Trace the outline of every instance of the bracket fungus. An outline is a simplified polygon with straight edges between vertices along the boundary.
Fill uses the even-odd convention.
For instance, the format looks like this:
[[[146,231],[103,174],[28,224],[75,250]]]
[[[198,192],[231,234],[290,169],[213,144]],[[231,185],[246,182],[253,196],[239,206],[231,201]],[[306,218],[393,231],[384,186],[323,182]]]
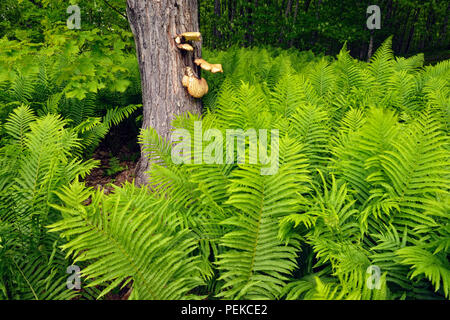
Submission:
[[[194,50],[191,44],[187,43],[187,41],[201,41],[201,33],[199,32],[185,32],[175,37],[175,41],[176,45],[179,49],[188,51],[192,51]]]
[[[194,49],[190,44],[184,43],[182,44],[177,44],[177,47],[182,50],[189,51],[193,51]]]
[[[208,86],[207,82],[204,78],[200,78],[196,75],[191,67],[186,67],[184,70],[184,74],[182,80],[182,85],[187,88],[188,93],[195,98],[200,98],[204,96],[208,91]],[[201,32],[185,32],[180,34],[175,37],[175,44],[179,49],[189,51],[195,50],[189,41],[201,41]],[[222,72],[223,74],[222,64],[211,64],[200,58],[198,58],[193,61],[196,65],[205,70],[213,73]]]
[[[184,87],[187,87],[188,92],[192,97],[196,98],[200,98],[204,96],[208,91],[208,85],[205,79],[203,78],[200,79],[196,77],[191,67],[186,67],[185,70],[185,75],[183,76],[182,83]]]
[[[194,63],[199,66],[204,70],[209,71],[213,73],[215,73],[219,72],[223,73],[222,65],[220,64],[211,64],[201,58],[197,58],[199,59],[195,59]]]
[[[185,41],[191,41],[189,40],[196,41],[201,41],[201,33],[199,32],[184,32],[186,33],[182,33],[179,37],[184,38]]]

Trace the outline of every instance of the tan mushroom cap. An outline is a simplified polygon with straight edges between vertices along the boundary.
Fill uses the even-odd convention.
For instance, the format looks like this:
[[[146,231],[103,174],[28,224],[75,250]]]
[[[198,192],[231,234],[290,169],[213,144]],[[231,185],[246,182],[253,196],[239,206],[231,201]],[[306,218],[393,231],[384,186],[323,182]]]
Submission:
[[[205,79],[203,78],[199,79],[195,77],[189,77],[188,90],[189,94],[193,97],[196,98],[200,98],[204,96],[208,91],[209,90],[208,85]]]
[[[187,41],[201,41],[201,33],[199,32],[185,32],[180,35],[180,36],[184,38]]]
[[[199,59],[195,59],[194,63],[201,67],[204,70],[209,71],[213,73],[221,72],[223,73],[222,65],[220,64],[211,64],[204,60],[205,59],[197,58]]]
[[[209,71],[211,70],[211,64],[208,63],[208,62],[201,58],[198,58],[194,60],[194,63],[199,66],[204,70]]]
[[[177,44],[177,47],[182,50],[191,51],[195,50],[194,49],[190,44],[185,43],[183,44]]]
[[[204,78],[198,79],[195,75],[191,67],[186,67],[185,70],[185,74],[182,79],[182,83],[184,87],[187,87],[188,92],[192,97],[196,98],[200,98],[204,96],[208,91],[209,90],[208,85],[205,79]]]
[[[220,64],[212,64],[211,72],[214,73],[220,72],[223,73],[222,65]]]

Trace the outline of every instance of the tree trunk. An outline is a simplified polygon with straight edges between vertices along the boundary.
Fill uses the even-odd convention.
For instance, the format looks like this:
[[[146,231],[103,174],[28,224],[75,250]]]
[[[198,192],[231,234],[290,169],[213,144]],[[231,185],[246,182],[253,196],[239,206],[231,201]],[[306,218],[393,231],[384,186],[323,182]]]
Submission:
[[[202,106],[201,101],[190,96],[182,85],[182,79],[185,67],[190,66],[199,74],[199,69],[194,66],[193,60],[201,55],[201,42],[193,42],[194,52],[181,51],[177,48],[174,39],[180,33],[199,30],[198,13],[198,5],[197,0],[167,0],[163,1],[147,0],[127,0],[127,12],[129,21],[135,40],[137,56],[141,75],[143,108],[143,128],[153,127],[162,138],[170,139],[171,123],[175,115],[188,112],[200,114]],[[136,168],[136,184],[142,184],[148,182],[145,172],[149,170],[149,162],[141,151],[141,157]]]
[[[300,0],[297,0],[296,3],[294,12],[293,23],[293,28],[297,27],[296,26],[296,22],[298,14],[299,4]],[[289,47],[292,47],[294,43],[294,38],[291,38],[290,42],[289,43]]]
[[[233,24],[235,9],[233,5],[234,1],[232,0],[228,0],[227,11],[228,9],[228,18],[229,22],[228,27],[228,41],[231,42],[232,42],[233,38],[233,33],[234,31]]]
[[[293,20],[294,26],[298,15],[299,4],[300,0],[297,0],[296,3],[294,11],[294,15]]]
[[[374,37],[374,30],[371,30],[370,35],[369,47],[368,49],[367,60],[369,63],[371,58],[373,53]]]
[[[229,0],[228,3],[228,15],[230,23],[233,22],[234,18],[234,9],[235,11],[233,4],[233,0]]]
[[[447,35],[448,19],[448,15],[449,14],[445,15],[445,20],[443,24],[443,26],[441,32],[442,36],[440,37],[443,39],[447,39]],[[449,12],[450,10],[450,3],[449,1],[447,8],[447,12]],[[444,44],[446,44],[445,41]],[[447,42],[448,44],[448,41]]]
[[[284,16],[285,16],[286,20],[289,16],[292,8],[292,0],[288,0]]]
[[[221,15],[221,7],[220,0],[215,0],[214,7],[214,13],[215,17],[213,23],[213,31],[214,39],[211,39],[212,47],[215,48],[217,47],[217,43],[219,43],[219,39],[221,38],[220,30],[219,32],[217,25],[218,26]]]
[[[415,25],[419,16],[421,8],[419,7],[416,11],[415,15],[413,19],[411,28],[409,34],[404,52],[404,54],[408,54],[411,44],[414,34],[415,29]]]
[[[387,14],[385,19],[383,19],[388,21],[392,18],[393,8],[393,1],[391,0],[389,0],[387,6],[388,10],[387,8]]]
[[[254,38],[253,37],[253,8],[251,4],[247,4],[245,8],[243,10],[245,11],[246,23],[246,27],[245,36],[244,36],[247,46],[250,47],[253,45]]]
[[[384,21],[383,25],[383,29],[390,30],[392,29],[393,22],[392,20],[394,19],[391,19],[393,15],[393,2],[392,0],[388,0],[387,3],[388,4],[383,4],[383,7],[387,7],[386,12],[386,17],[382,20]],[[383,16],[384,18],[384,15]]]
[[[318,0],[316,3],[315,12],[315,16],[317,25],[319,24],[320,16],[320,7],[322,3],[322,0]],[[319,34],[316,28],[313,32],[312,40],[311,45],[312,46],[316,43],[318,42]]]
[[[304,6],[304,12],[307,13],[309,9],[311,2],[311,0],[306,0]]]
[[[430,2],[426,16],[427,17],[426,22],[426,30],[428,30],[428,36],[427,33],[420,33],[420,40],[419,47],[420,51],[424,51],[426,42],[430,47],[433,41],[433,35],[432,31],[435,24],[436,23],[435,14],[432,2]]]
[[[401,34],[399,38],[399,41],[397,46],[397,50],[398,54],[401,54],[402,50],[402,49],[404,46],[404,39],[406,35],[408,24],[410,16],[410,12],[409,10],[405,20],[403,20],[405,24],[405,25]]]
[[[288,21],[289,23],[289,18],[292,6],[292,0],[288,0],[287,3],[285,11],[283,15],[284,15],[284,20],[285,22],[281,27],[280,33],[278,41],[279,45],[281,46],[283,43],[284,37],[285,39],[286,30],[289,26]]]

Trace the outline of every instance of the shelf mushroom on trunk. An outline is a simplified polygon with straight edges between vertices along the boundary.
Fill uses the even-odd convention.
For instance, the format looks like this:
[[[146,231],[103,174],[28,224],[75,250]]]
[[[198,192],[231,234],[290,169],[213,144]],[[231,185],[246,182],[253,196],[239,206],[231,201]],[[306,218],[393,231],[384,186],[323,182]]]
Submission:
[[[185,70],[185,75],[184,75],[182,80],[183,86],[187,88],[188,92],[192,97],[196,98],[200,98],[204,96],[208,91],[208,85],[205,79],[204,78],[198,79],[200,78],[196,77],[191,67],[186,67]]]
[[[215,73],[219,72],[223,73],[222,65],[220,64],[211,64],[203,59],[201,58],[197,58],[199,59],[195,59],[194,63],[202,68],[203,70],[213,72],[211,73]]]
[[[201,33],[199,32],[185,32],[175,37],[175,41],[176,45],[179,49],[189,51],[193,51],[193,46],[186,41],[201,41]]]
[[[196,98],[200,98],[204,96],[208,91],[208,86],[207,81],[203,78],[197,77],[194,71],[191,67],[186,67],[182,81],[183,86],[187,88],[188,92],[192,97]],[[192,41],[201,41],[201,32],[185,32],[175,37],[175,42],[178,49],[188,51],[193,51],[193,46],[187,42]],[[195,64],[205,71],[209,71],[213,73],[222,72],[223,74],[222,64],[211,64],[200,58],[194,60]]]

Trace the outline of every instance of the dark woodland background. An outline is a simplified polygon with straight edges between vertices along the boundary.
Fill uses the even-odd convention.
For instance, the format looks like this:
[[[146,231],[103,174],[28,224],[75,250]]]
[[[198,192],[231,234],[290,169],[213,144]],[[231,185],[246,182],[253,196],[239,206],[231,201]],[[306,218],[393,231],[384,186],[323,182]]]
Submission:
[[[203,46],[212,49],[225,49],[233,45],[246,46],[260,46],[267,45],[284,48],[294,48],[332,55],[337,54],[346,40],[354,58],[366,60],[371,33],[366,26],[366,10],[369,5],[379,5],[382,11],[382,25],[380,30],[373,31],[375,49],[388,37],[394,34],[393,47],[395,55],[410,56],[419,52],[429,53],[426,57],[427,61],[442,60],[449,57],[448,14],[450,10],[450,2],[439,0],[390,0],[370,1],[340,0],[199,0],[200,10],[200,28],[204,38]],[[64,22],[67,17],[66,6],[70,1],[30,1],[4,0],[0,3],[0,35],[19,39],[25,37],[37,42],[42,41],[44,29],[48,29],[56,23]],[[79,0],[78,4],[82,9],[82,30],[95,28],[110,29],[116,31],[129,29],[125,7],[126,0],[101,0],[89,1]]]

